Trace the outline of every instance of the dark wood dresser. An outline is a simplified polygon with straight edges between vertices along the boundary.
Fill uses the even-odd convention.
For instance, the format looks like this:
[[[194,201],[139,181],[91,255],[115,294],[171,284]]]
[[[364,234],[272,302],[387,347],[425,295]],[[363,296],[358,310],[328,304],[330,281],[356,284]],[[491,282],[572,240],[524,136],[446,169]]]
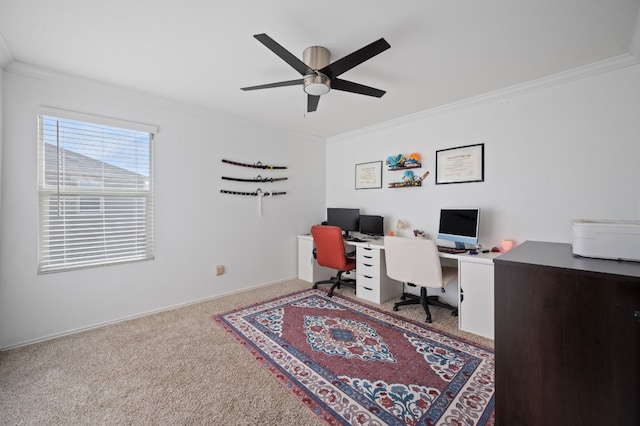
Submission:
[[[497,426],[542,425],[597,425],[640,426],[640,263],[573,257],[571,244],[528,241],[495,259],[495,351],[496,373],[496,422]]]

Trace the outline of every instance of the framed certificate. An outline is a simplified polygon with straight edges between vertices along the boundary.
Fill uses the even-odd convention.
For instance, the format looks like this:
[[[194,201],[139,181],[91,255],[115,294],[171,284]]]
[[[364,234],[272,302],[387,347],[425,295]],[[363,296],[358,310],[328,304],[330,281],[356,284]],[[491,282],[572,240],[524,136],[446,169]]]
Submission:
[[[355,189],[365,189],[382,188],[382,161],[375,161],[377,162],[372,162],[356,164],[355,171]]]
[[[446,184],[459,183],[480,182],[484,181],[484,144],[471,145],[446,149],[436,151],[436,184]]]

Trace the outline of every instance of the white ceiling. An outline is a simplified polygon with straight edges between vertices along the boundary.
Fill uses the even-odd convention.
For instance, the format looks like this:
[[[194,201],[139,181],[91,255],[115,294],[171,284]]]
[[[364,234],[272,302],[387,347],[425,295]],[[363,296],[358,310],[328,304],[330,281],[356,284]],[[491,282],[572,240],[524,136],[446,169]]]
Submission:
[[[0,60],[3,66],[15,61],[140,91],[235,116],[322,137],[333,136],[628,53],[632,50],[640,0],[326,0],[316,3],[291,0],[55,0],[0,0]],[[330,49],[332,62],[384,36],[392,48],[345,73],[342,78],[388,91],[381,99],[333,90],[321,98],[317,112],[306,113],[306,97],[300,85],[246,92],[241,87],[301,78],[298,73],[251,36],[266,33],[299,58],[305,48],[316,44]]]

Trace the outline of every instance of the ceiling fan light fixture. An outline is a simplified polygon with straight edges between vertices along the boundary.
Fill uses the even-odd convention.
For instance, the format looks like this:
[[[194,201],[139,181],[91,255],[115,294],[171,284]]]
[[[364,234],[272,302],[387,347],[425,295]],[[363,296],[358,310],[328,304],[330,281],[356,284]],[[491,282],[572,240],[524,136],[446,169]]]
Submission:
[[[330,91],[330,79],[326,76],[320,73],[317,75],[308,75],[304,77],[304,89],[305,93],[315,96],[320,96],[326,94]]]
[[[323,46],[313,46],[306,48],[303,52],[303,60],[299,59],[265,33],[253,35],[256,39],[299,73],[303,78],[240,88],[244,91],[299,85],[303,85],[303,90],[307,95],[307,113],[316,111],[321,96],[326,94],[333,89],[335,90],[380,98],[387,92],[382,90],[338,78],[337,77],[391,47],[387,41],[382,38],[332,63],[330,61],[330,51]]]

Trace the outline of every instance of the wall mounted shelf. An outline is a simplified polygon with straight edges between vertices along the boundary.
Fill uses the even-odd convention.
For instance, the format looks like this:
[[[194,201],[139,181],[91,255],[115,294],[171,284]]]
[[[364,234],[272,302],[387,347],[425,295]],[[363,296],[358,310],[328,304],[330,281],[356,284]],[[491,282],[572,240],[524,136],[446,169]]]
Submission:
[[[422,181],[412,181],[410,182],[393,182],[388,184],[388,187],[391,188],[413,187],[417,187],[422,186]]]
[[[421,168],[421,166],[422,166],[420,162],[415,162],[417,163],[410,163],[399,166],[388,166],[388,170],[391,171],[404,170],[408,169]]]

